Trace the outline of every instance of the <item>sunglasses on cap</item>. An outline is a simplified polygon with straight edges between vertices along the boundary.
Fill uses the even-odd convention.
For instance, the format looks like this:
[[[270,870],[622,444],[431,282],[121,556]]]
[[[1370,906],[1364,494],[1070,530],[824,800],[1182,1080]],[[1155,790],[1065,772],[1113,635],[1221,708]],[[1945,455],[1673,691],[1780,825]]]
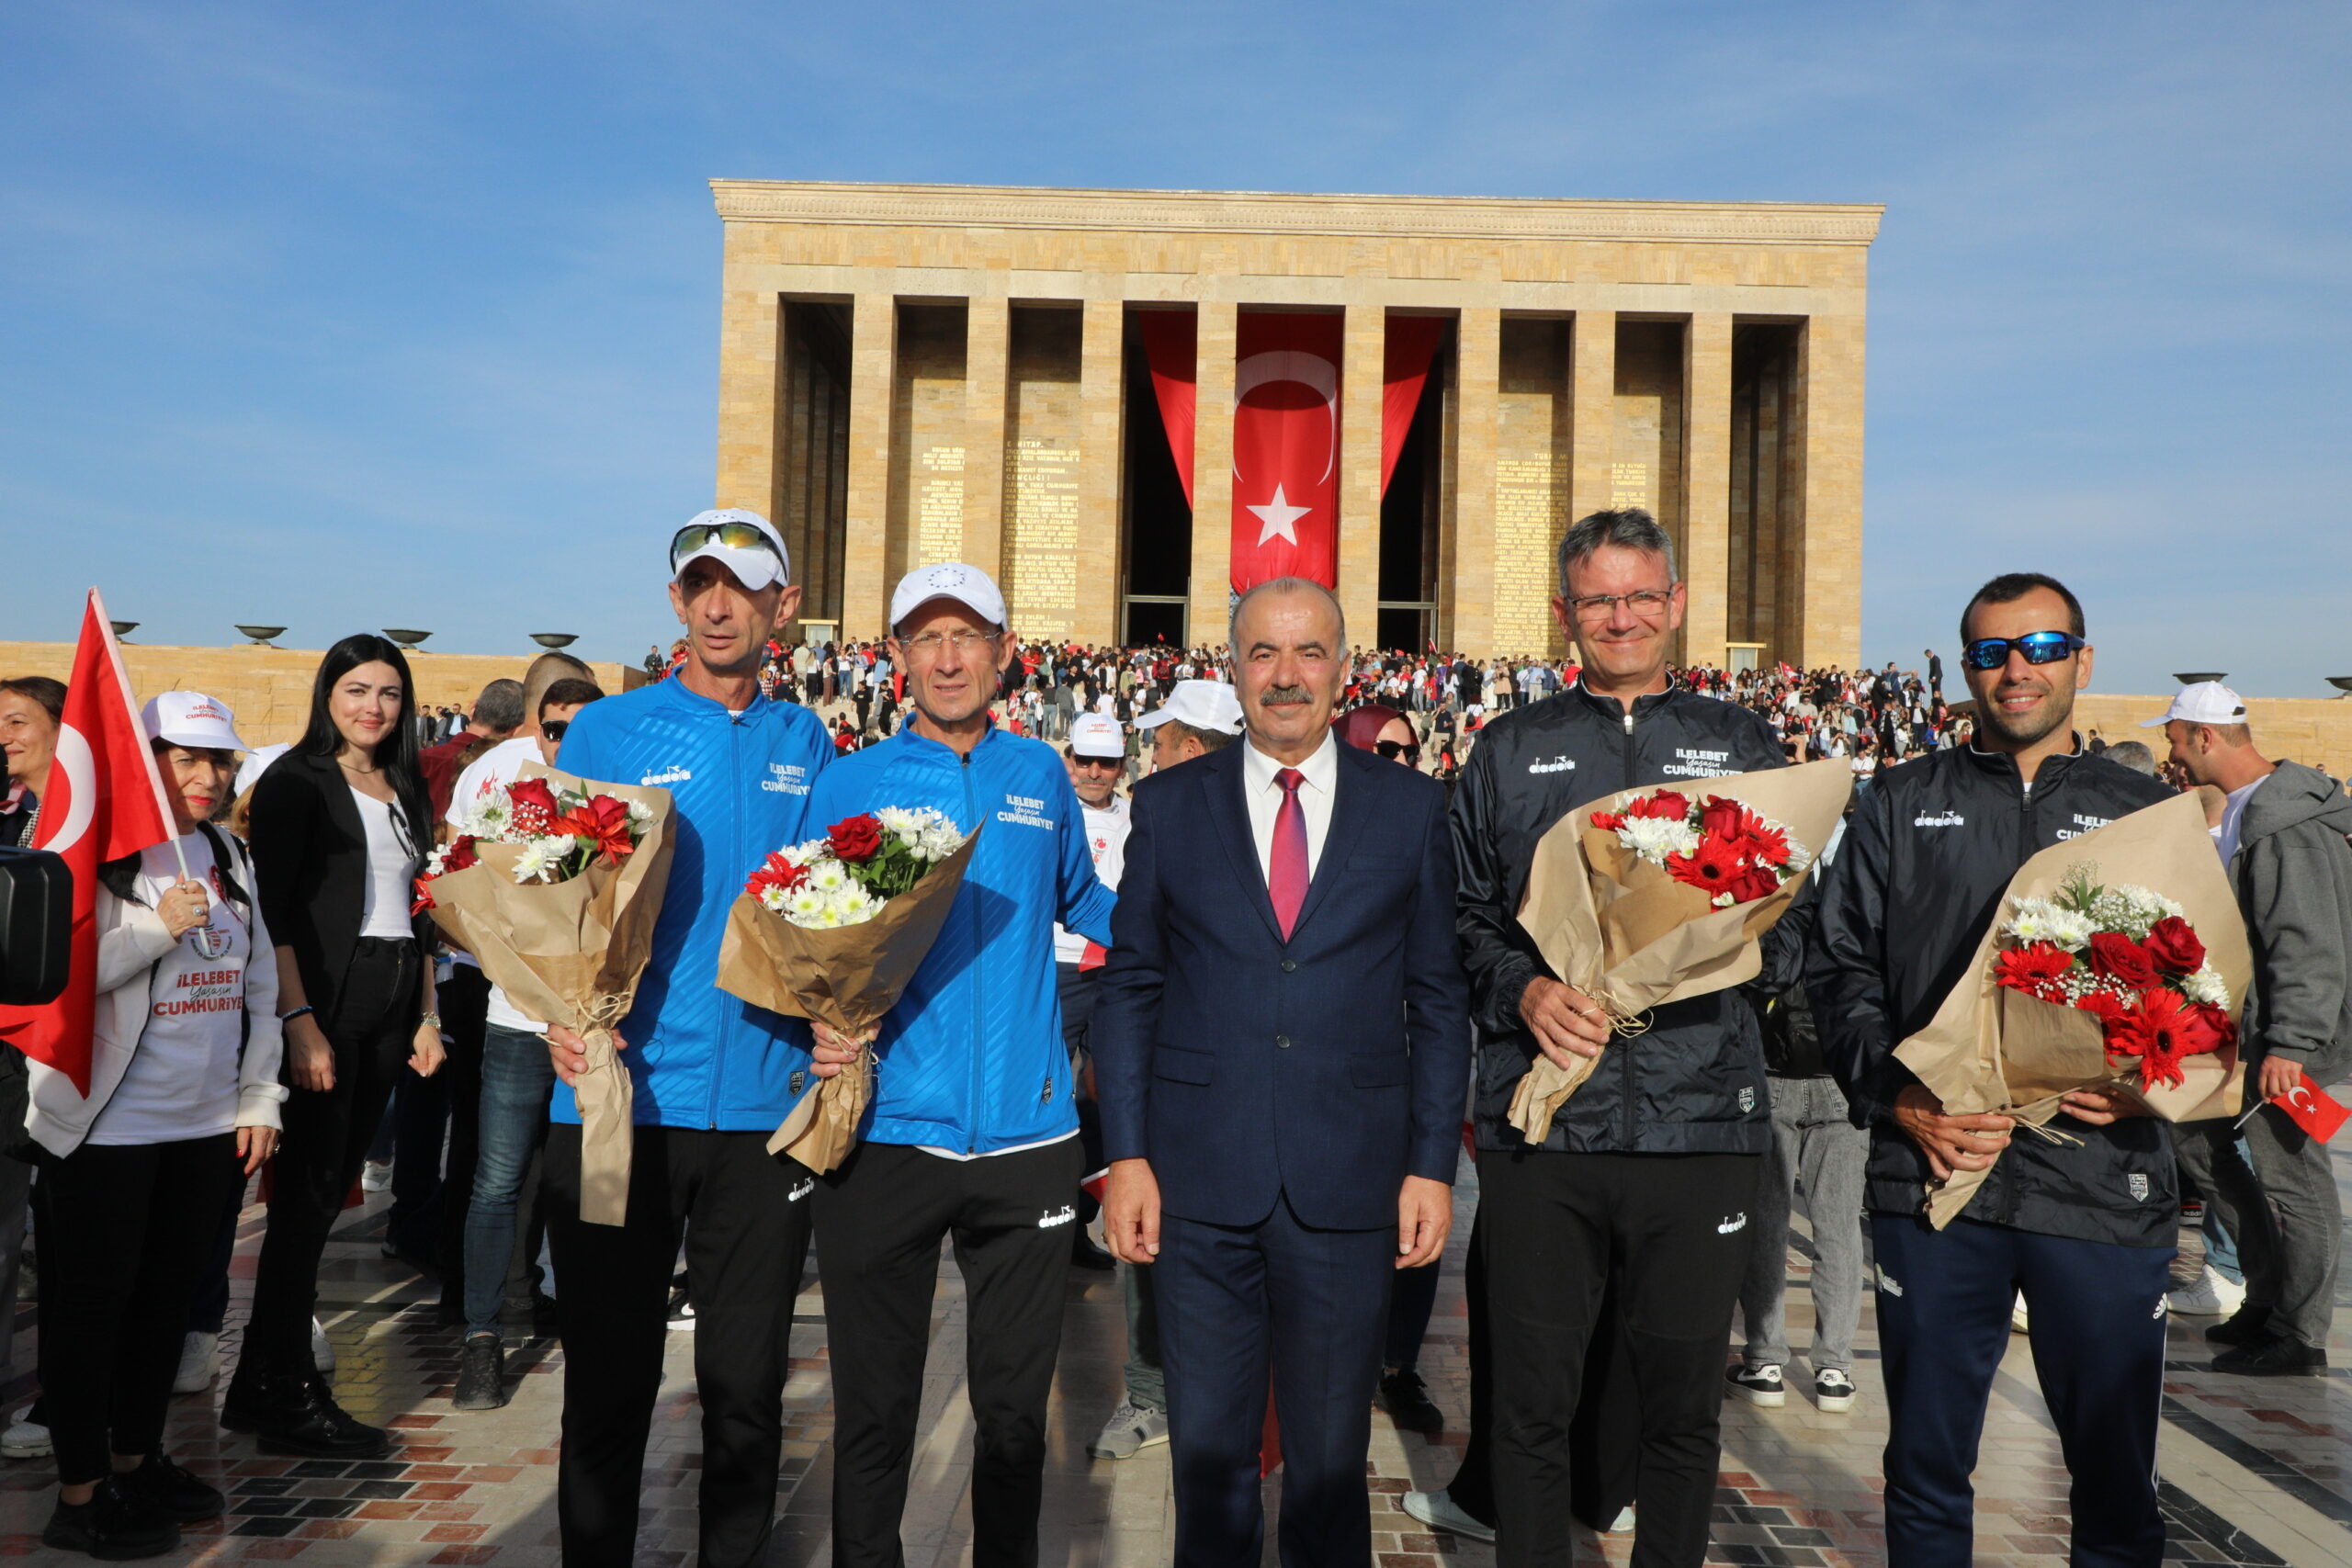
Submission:
[[[2030,664],[2040,665],[2062,660],[2085,646],[2085,639],[2070,633],[2052,630],[2029,633],[2014,638],[1982,638],[1965,644],[1960,659],[1964,668],[1979,671],[1988,671],[2005,666],[2013,647]]]
[[[674,573],[682,563],[696,552],[715,543],[727,547],[761,549],[773,557],[777,554],[774,541],[757,526],[742,522],[730,521],[716,524],[690,524],[674,535],[671,551],[671,562]]]

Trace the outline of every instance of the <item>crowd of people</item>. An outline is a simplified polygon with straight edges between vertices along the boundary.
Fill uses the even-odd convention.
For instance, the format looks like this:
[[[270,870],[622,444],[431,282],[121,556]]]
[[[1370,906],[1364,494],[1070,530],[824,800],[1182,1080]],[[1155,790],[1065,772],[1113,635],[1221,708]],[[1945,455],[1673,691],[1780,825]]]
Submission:
[[[1371,1554],[1365,1458],[1374,1414],[1432,1435],[1449,1424],[1419,1372],[1467,1133],[1480,1188],[1468,1252],[1471,1393],[1461,1467],[1406,1510],[1517,1565],[1573,1562],[1575,1525],[1630,1530],[1643,1568],[1705,1559],[1725,1398],[1785,1404],[1797,1359],[1783,1304],[1792,1210],[1813,1235],[1810,1398],[1829,1416],[1852,1410],[1861,1292],[1874,1282],[1888,1414],[1884,1527],[1894,1562],[1968,1562],[1976,1437],[2007,1334],[2027,1332],[2072,1474],[2074,1551],[2084,1562],[2156,1564],[2165,1553],[2154,1469],[2166,1308],[2212,1316],[2218,1371],[2266,1376],[2324,1371],[2340,1224],[2326,1151],[2270,1101],[2352,1074],[2352,799],[2324,772],[2263,756],[2235,694],[2209,682],[2151,717],[2165,746],[2085,744],[2072,705],[2093,660],[2083,604],[2047,575],[2005,574],[1956,605],[1962,699],[1947,705],[1939,655],[1916,671],[1674,669],[1668,658],[1688,604],[1666,530],[1630,509],[1581,519],[1558,544],[1560,658],[1491,659],[1354,649],[1329,589],[1283,578],[1239,595],[1222,644],[1107,649],[1023,642],[991,577],[960,562],[920,567],[896,586],[883,639],[785,646],[800,601],[783,539],[754,513],[705,513],[668,538],[666,594],[686,634],[639,689],[609,694],[565,654],[485,688],[469,713],[422,711],[401,649],[361,634],[324,655],[300,740],[254,751],[211,696],[164,692],[143,713],[178,836],[106,868],[98,903],[100,1010],[88,1085],[5,1051],[0,1258],[13,1286],[28,1201],[38,1264],[40,1400],[7,1425],[9,1455],[53,1454],[60,1487],[45,1541],[112,1561],[164,1552],[224,1499],[163,1450],[167,1402],[216,1378],[237,1213],[262,1170],[268,1223],[221,1423],[271,1454],[366,1461],[396,1444],[339,1404],[315,1303],[322,1247],[372,1156],[390,1156],[392,1251],[439,1280],[462,1413],[505,1404],[509,1337],[556,1331],[566,1352],[557,1509],[568,1564],[628,1564],[667,1327],[695,1321],[701,1559],[719,1568],[760,1562],[771,1532],[795,1302],[810,1261],[822,1276],[835,1419],[830,1504],[837,1564],[898,1562],[942,1244],[965,1276],[975,1562],[1034,1565],[1066,1269],[1120,1268],[1127,1328],[1124,1393],[1090,1446],[1106,1462],[1170,1444],[1179,1563],[1256,1562],[1269,1399],[1279,1413],[1283,1562],[1363,1564]],[[2252,1119],[2167,1126],[2105,1090],[2068,1095],[2066,1136],[2014,1139],[2007,1116],[1951,1113],[1893,1055],[1928,1020],[2028,855],[2188,787],[2206,795],[2217,849],[2257,940],[2245,1027]],[[1754,981],[1657,1007],[1530,1143],[1510,1122],[1529,1065],[1601,1059],[1616,1021],[1517,923],[1538,840],[1574,807],[1617,791],[1839,757],[1862,784],[1807,894],[1765,936]],[[527,761],[671,792],[683,841],[620,1045],[635,1125],[623,1224],[582,1219],[582,1038],[524,1015],[411,901],[427,852]],[[714,987],[727,911],[767,852],[883,807],[935,809],[980,836],[943,929],[894,1010],[865,1037],[763,1011]],[[1,843],[37,844],[65,690],[31,677],[0,682]],[[869,1057],[880,1067],[852,1156],[821,1174],[768,1151],[769,1135],[813,1087]],[[1939,1230],[1921,1213],[1936,1178],[1989,1172],[1972,1213]],[[2185,1180],[2202,1200],[2203,1272],[2172,1290]]]

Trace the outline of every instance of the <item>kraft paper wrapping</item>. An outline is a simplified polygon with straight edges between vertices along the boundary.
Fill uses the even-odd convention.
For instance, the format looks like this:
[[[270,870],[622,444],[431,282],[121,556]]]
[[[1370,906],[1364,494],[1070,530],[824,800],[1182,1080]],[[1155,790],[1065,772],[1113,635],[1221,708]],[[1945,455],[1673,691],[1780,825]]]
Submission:
[[[1732,799],[1781,826],[1815,861],[1842,818],[1853,784],[1850,765],[1841,758],[1704,780],[1668,781],[1620,792],[1579,806],[1557,821],[1538,843],[1518,921],[1533,939],[1552,974],[1601,1003],[1618,1034],[1639,1033],[1642,1013],[1657,1006],[1724,989],[1752,980],[1761,970],[1758,941],[1793,902],[1813,865],[1766,898],[1718,910],[1703,894],[1626,850],[1612,833],[1590,826],[1595,812],[1621,810],[1625,802],[1669,788],[1696,802],[1709,796]],[[1530,1145],[1542,1145],[1557,1111],[1597,1067],[1599,1057],[1581,1057],[1568,1069],[1539,1054],[1515,1090],[1508,1119]]]
[[[2252,978],[2252,956],[2243,919],[2194,793],[2139,810],[2039,852],[2026,862],[2007,885],[1992,924],[1981,938],[1969,966],[1927,1026],[1899,1044],[1894,1056],[1954,1114],[1989,1112],[2013,1116],[2035,1135],[2065,1142],[2073,1135],[2049,1128],[2064,1093],[2082,1089],[2120,1089],[2163,1120],[2181,1122],[2235,1115],[2241,1108],[2244,1069],[2235,1048],[2183,1059],[2184,1084],[2143,1091],[2132,1082],[2137,1065],[2120,1072],[2107,1061],[2100,1025],[2094,1015],[1996,986],[1992,975],[2000,926],[2016,898],[2055,896],[2075,864],[2093,864],[2098,882],[2145,886],[2180,905],[2238,1007]],[[1962,1211],[1989,1174],[1989,1167],[1929,1183],[1927,1213],[1938,1230]]]
[[[979,834],[977,829],[954,853],[933,867],[910,890],[889,898],[873,919],[853,926],[820,931],[795,925],[746,893],[729,909],[717,972],[718,988],[768,1010],[819,1021],[844,1035],[866,1037],[894,1006],[933,944],[963,880]],[[802,1097],[766,1145],[770,1153],[786,1155],[819,1175],[831,1171],[851,1153],[872,1091],[872,1053],[861,1052],[856,1060]]]
[[[435,878],[428,886],[434,919],[453,943],[470,953],[521,1014],[574,1031],[583,1039],[588,1066],[572,1085],[582,1128],[581,1216],[584,1223],[616,1225],[625,1223],[632,1143],[632,1085],[612,1032],[628,1013],[650,953],[674,845],[673,796],[666,789],[586,780],[527,761],[517,778],[545,777],[552,786],[644,804],[654,812],[636,850],[616,866],[598,859],[580,875],[561,884],[517,886],[512,876],[520,844],[478,843],[479,864]]]

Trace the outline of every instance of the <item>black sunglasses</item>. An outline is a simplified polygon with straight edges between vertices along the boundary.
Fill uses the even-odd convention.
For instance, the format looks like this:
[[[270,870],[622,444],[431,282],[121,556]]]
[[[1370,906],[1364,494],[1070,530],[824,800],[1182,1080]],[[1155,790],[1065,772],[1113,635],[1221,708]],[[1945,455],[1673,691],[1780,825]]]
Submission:
[[[1420,747],[1415,743],[1405,743],[1381,739],[1374,742],[1375,750],[1384,760],[1394,761],[1401,754],[1409,761],[1418,763],[1420,754]]]
[[[2013,638],[1981,638],[1966,644],[1961,652],[1963,667],[1979,671],[1988,671],[2005,666],[2012,648],[2023,655],[2028,664],[2041,665],[2064,660],[2085,646],[2085,639],[2064,631],[2036,631]]]
[[[560,742],[566,732],[569,720],[550,720],[543,723],[540,727],[541,733],[546,739],[551,742]]]

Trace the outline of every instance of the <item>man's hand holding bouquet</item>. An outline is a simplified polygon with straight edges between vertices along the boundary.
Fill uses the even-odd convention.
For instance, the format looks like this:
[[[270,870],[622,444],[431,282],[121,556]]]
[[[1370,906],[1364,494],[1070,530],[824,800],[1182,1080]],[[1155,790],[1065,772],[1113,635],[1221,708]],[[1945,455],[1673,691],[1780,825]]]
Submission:
[[[1613,1036],[1637,1035],[1650,1008],[1740,985],[1760,972],[1759,940],[1794,900],[1816,854],[1838,823],[1852,788],[1850,768],[1836,760],[1693,782],[1689,788],[1645,786],[1588,803],[1568,813],[1540,840],[1519,918],[1552,971],[1571,989],[1555,998],[1588,997]],[[1596,1068],[1599,1051],[1561,1062],[1547,1051],[1536,1058],[1513,1096],[1510,1120],[1531,1145],[1544,1142],[1556,1111]]]
[[[854,1057],[800,1100],[767,1145],[820,1175],[837,1167],[852,1149],[872,1091],[872,1057],[865,1048],[929,951],[949,912],[977,840],[937,810],[885,808],[836,822],[824,836],[771,852],[730,909],[717,971],[719,988],[769,1010],[810,1020],[854,1051]]]

